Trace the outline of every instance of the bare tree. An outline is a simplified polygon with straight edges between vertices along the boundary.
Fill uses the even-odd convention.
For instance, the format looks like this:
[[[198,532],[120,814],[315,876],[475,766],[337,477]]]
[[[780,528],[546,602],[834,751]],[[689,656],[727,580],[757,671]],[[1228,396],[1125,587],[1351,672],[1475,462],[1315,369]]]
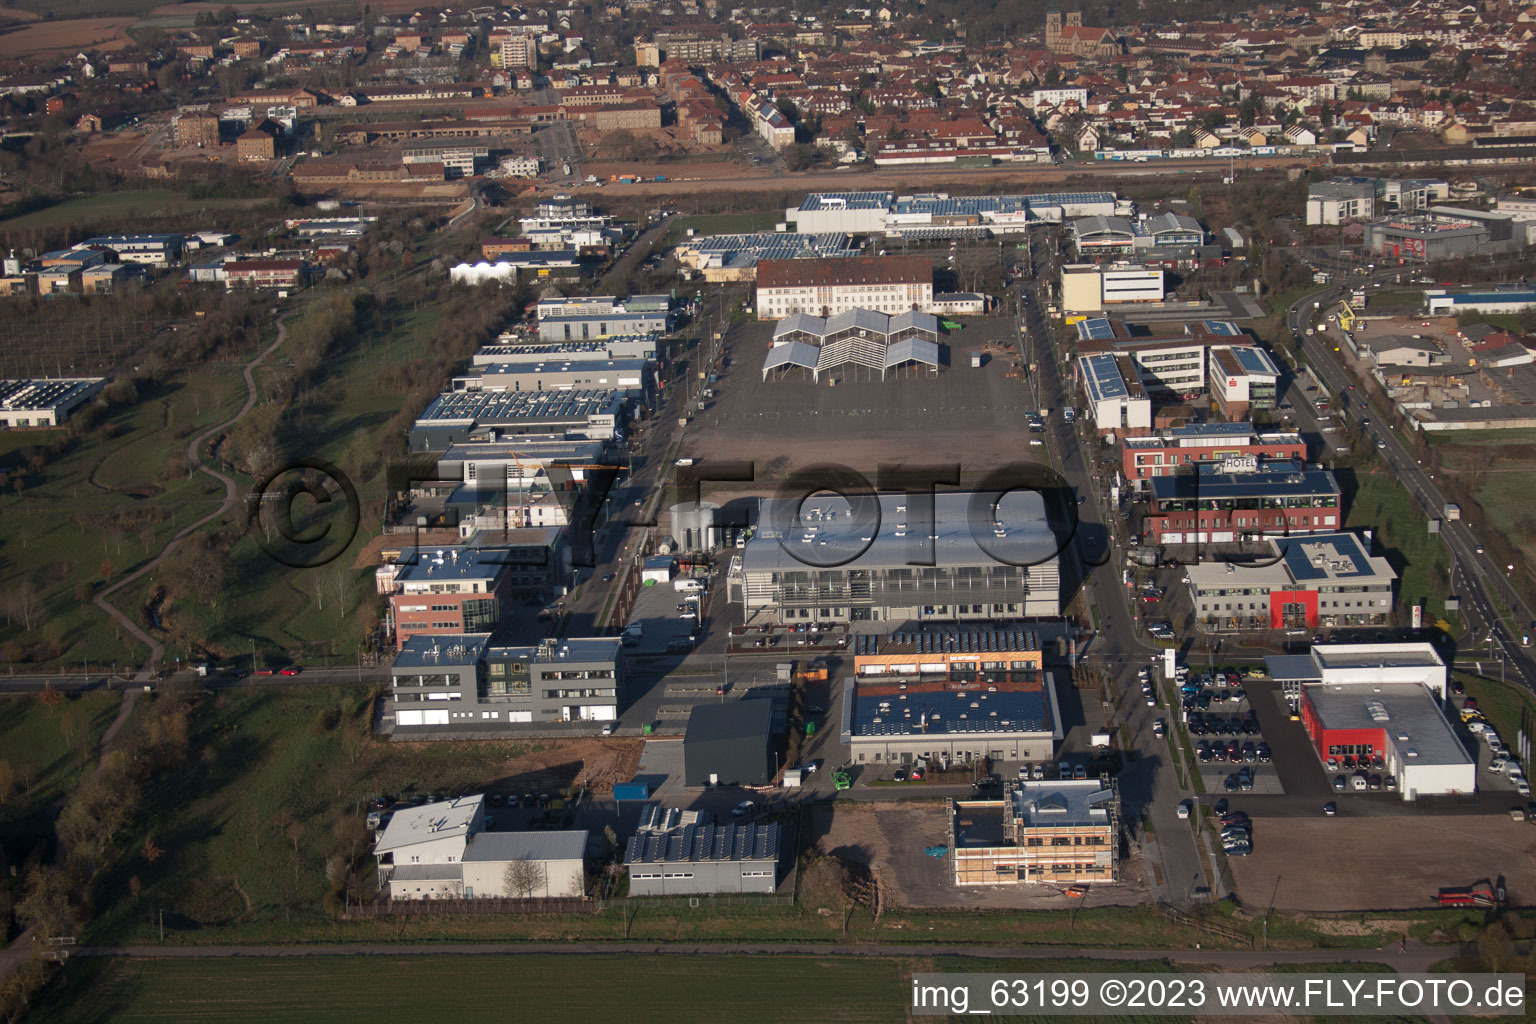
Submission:
[[[327,574],[326,581],[336,605],[336,612],[338,617],[344,616],[348,607],[353,601],[357,584],[357,573],[343,562],[337,562]]]
[[[323,611],[325,598],[327,591],[326,580],[323,573],[311,570],[307,574],[307,581],[316,603],[318,610]]]
[[[28,580],[22,580],[7,587],[3,595],[3,607],[7,621],[13,625],[20,624],[25,631],[31,631],[37,622],[41,612],[41,603],[35,584]]]
[[[0,760],[0,807],[4,805],[9,798],[16,781],[16,772],[8,760]]]
[[[547,876],[544,866],[540,862],[525,858],[509,862],[504,872],[504,888],[511,895],[522,898],[529,898],[547,888]]]

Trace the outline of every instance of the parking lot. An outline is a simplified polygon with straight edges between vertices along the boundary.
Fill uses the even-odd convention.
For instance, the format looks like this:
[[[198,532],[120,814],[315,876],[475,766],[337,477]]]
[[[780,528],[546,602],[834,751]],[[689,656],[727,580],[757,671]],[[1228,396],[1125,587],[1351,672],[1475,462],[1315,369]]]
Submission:
[[[940,342],[948,348],[948,361],[938,374],[895,372],[887,379],[847,379],[840,373],[834,390],[825,378],[819,384],[807,379],[762,380],[762,361],[771,344],[772,323],[752,323],[733,328],[725,341],[729,362],[714,389],[718,397],[684,432],[681,452],[695,458],[752,460],[760,475],[778,475],[821,462],[836,462],[873,475],[879,463],[962,462],[968,480],[1019,460],[1044,461],[1044,447],[1031,447],[1024,414],[1029,405],[1027,382],[1006,377],[1013,354],[1001,348],[1017,341],[1013,319],[966,318],[966,329],[945,334]],[[982,367],[971,367],[970,352],[988,351]]]

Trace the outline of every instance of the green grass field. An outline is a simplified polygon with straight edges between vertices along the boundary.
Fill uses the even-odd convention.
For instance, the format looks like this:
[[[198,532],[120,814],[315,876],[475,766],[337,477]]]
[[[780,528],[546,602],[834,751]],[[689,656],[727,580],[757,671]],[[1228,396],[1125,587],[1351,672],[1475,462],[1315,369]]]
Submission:
[[[42,1006],[28,1019],[40,1024],[81,1024],[100,1021],[244,1021],[301,1020],[309,1024],[383,1024],[464,1017],[471,1020],[515,1019],[534,1014],[542,1024],[584,1024],[597,1019],[633,1024],[672,1024],[687,1003],[705,1004],[713,1017],[736,1024],[799,1021],[881,1024],[906,1019],[913,973],[1077,973],[1098,970],[1168,973],[1169,967],[1155,962],[1068,960],[982,960],[926,957],[896,958],[853,956],[693,956],[586,954],[579,956],[520,955],[384,956],[313,959],[71,961]],[[1129,1024],[1132,1015],[1094,1017],[1105,1024]],[[602,984],[582,983],[595,975]]]
[[[50,803],[73,788],[83,767],[94,762],[101,736],[117,712],[121,696],[115,693],[95,692],[67,697],[50,708],[34,696],[0,696],[0,757],[13,775],[10,793],[0,793],[0,835],[11,827],[39,817]]]
[[[1398,605],[1405,609],[1416,603],[1426,602],[1426,615],[1429,621],[1445,616],[1454,627],[1459,617],[1445,613],[1444,600],[1448,593],[1449,561],[1443,541],[1428,533],[1427,519],[1394,476],[1363,470],[1340,474],[1348,509],[1345,526],[1350,530],[1371,529],[1400,579],[1397,594]]]
[[[1505,430],[1440,431],[1425,432],[1424,437],[1433,449],[1453,449],[1458,446],[1504,446],[1536,443],[1536,428],[1520,428]]]
[[[149,210],[157,215],[174,214],[189,214],[255,206],[270,201],[261,199],[221,198],[193,199],[179,192],[165,191],[145,191],[141,192],[110,192],[66,199],[47,207],[0,220],[0,233],[21,229],[51,227],[64,224],[88,224],[97,220],[127,216]]]
[[[678,218],[670,225],[660,246],[667,247],[676,245],[689,227],[698,235],[731,234],[771,231],[782,218],[782,211],[755,211],[757,212],[686,216]]]
[[[194,374],[172,378],[111,415],[108,422],[119,432],[110,439],[98,431],[81,437],[70,450],[56,458],[19,493],[0,493],[0,515],[8,524],[0,586],[29,581],[36,588],[45,613],[30,634],[17,630],[7,639],[32,649],[53,648],[60,653],[52,662],[83,669],[86,662],[98,667],[118,659],[126,665],[144,652],[129,636],[120,634],[88,600],[80,600],[79,587],[93,588],[125,574],[160,550],[168,539],[191,519],[218,506],[224,488],[205,475],[170,472],[194,434],[232,416],[245,395],[235,366],[215,363]],[[4,439],[9,451],[47,441],[47,436],[17,431]],[[134,525],[119,530],[107,529],[104,524],[115,515]],[[93,520],[76,522],[76,512]]]

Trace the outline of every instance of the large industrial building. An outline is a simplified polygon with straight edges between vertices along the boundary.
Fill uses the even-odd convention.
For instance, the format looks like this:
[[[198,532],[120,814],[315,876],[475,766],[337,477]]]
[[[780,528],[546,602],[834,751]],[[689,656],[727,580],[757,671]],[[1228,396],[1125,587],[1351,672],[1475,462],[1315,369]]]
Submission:
[[[857,256],[860,251],[851,245],[851,237],[843,231],[814,234],[790,232],[761,232],[763,233],[684,237],[673,251],[679,264],[699,272],[708,283],[755,281],[758,263],[765,260],[804,258],[833,258]]]
[[[621,655],[619,637],[550,639],[533,646],[491,647],[488,633],[437,636],[417,635],[406,642],[391,667],[394,738],[406,739],[423,730],[438,733],[497,731],[516,732],[515,725],[614,720],[623,687],[626,661]]]
[[[684,784],[691,787],[720,786],[766,786],[776,773],[773,727],[773,703],[770,699],[753,698],[695,705],[690,714],[683,742]]]
[[[1298,713],[1320,759],[1349,757],[1382,758],[1385,771],[1396,778],[1402,799],[1413,800],[1421,796],[1469,794],[1475,791],[1476,766],[1444,713],[1448,672],[1436,649],[1429,643],[1319,644],[1306,655],[1272,656],[1267,659],[1269,674],[1281,683],[1286,696]]]
[[[1174,246],[1198,247],[1204,244],[1206,233],[1195,218],[1171,212],[1137,219],[1113,216],[1093,216],[1075,219],[1067,226],[1067,233],[1079,259],[1112,259],[1117,257],[1132,256],[1161,247]]]
[[[799,368],[818,381],[822,374],[850,367],[861,367],[884,378],[889,371],[907,365],[919,365],[937,373],[942,361],[938,319],[932,314],[910,311],[893,316],[860,307],[826,318],[797,313],[778,321],[763,366],[764,380],[775,371],[785,372]]]
[[[631,897],[741,893],[772,893],[776,889],[783,831],[778,823],[713,825],[700,821],[700,813],[650,804],[645,807],[636,833],[627,843],[625,857]]]
[[[1341,488],[1331,471],[1309,467],[1298,459],[1260,460],[1247,456],[1235,456],[1218,463],[1196,464],[1194,473],[1152,478],[1149,482],[1152,504],[1144,519],[1142,533],[1148,543],[1168,545],[1194,543],[1229,543],[1262,536],[1336,532],[1342,525]]]
[[[857,509],[841,497],[815,496],[803,501],[771,499],[762,503],[757,531],[731,562],[727,577],[732,601],[744,604],[746,620],[788,623],[995,621],[1059,615],[1060,608],[1058,555],[1062,545],[1048,521],[1044,499],[1037,491],[1019,490],[1008,493],[994,508],[991,495],[949,491],[934,496],[932,525],[921,522],[904,494],[884,494],[857,500]]]
[[[1043,670],[1043,658],[1036,633],[1022,628],[949,632],[898,632],[882,637],[858,635],[853,650],[854,675],[844,697],[840,736],[855,763],[887,764],[923,761],[940,766],[971,763],[981,759],[1051,761],[1064,730],[1051,675]]]
[[[0,380],[0,428],[22,428],[55,427],[65,422],[73,412],[100,393],[107,383],[107,377],[93,378],[56,378]]]
[[[956,886],[1020,884],[1067,885],[1116,881],[1118,858],[1118,795],[1111,780],[1065,780],[1011,783],[1002,800],[958,800],[951,803],[949,823]]]
[[[778,319],[800,313],[828,318],[860,307],[888,314],[931,310],[934,300],[932,263],[924,256],[878,256],[823,260],[819,259],[763,260],[758,265],[756,298],[758,319]]]
[[[1270,552],[1250,564],[1218,559],[1185,565],[1195,620],[1205,629],[1225,631],[1261,631],[1271,629],[1308,629],[1380,625],[1390,619],[1396,575],[1385,557],[1371,554],[1369,540],[1348,532],[1269,539]]]
[[[1110,264],[1066,264],[1061,269],[1062,312],[1069,315],[1093,313],[1119,308],[1129,304],[1159,303],[1164,299],[1164,273],[1161,268],[1127,263]]]
[[[931,235],[937,231],[947,236],[1005,234],[1025,231],[1034,224],[1059,223],[1074,217],[1129,215],[1134,211],[1134,204],[1117,199],[1113,192],[1078,192],[999,196],[952,196],[942,192],[897,197],[892,191],[809,193],[799,206],[787,209],[784,217],[802,233],[843,232],[853,234]]]
[[[648,360],[639,359],[611,360],[557,359],[531,359],[473,365],[468,373],[453,379],[452,385],[455,391],[484,392],[611,390],[627,392],[634,398],[644,398],[651,383]]]
[[[606,389],[585,389],[566,391],[473,392],[459,391],[447,392],[432,401],[407,433],[411,452],[445,451],[450,445],[468,441],[507,439],[526,434],[563,436],[568,439],[611,440],[623,424],[628,401],[623,391]]]
[[[1192,424],[1172,429],[1160,435],[1125,438],[1122,447],[1122,473],[1134,488],[1145,490],[1149,479],[1195,471],[1194,466],[1207,463],[1220,463],[1231,457],[1248,456],[1263,460],[1280,459],[1305,460],[1308,446],[1300,434],[1292,432],[1258,432],[1250,422]]]

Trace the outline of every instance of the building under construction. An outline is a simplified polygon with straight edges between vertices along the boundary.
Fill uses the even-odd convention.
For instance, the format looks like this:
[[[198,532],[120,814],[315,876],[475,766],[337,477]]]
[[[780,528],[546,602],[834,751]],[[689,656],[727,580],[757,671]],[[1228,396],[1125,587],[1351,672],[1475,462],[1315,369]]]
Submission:
[[[953,852],[955,884],[963,886],[1026,883],[1060,885],[1111,882],[1117,880],[1119,815],[1117,790],[1112,780],[1107,775],[1097,779],[1011,783],[1001,799],[951,801],[949,846]]]

